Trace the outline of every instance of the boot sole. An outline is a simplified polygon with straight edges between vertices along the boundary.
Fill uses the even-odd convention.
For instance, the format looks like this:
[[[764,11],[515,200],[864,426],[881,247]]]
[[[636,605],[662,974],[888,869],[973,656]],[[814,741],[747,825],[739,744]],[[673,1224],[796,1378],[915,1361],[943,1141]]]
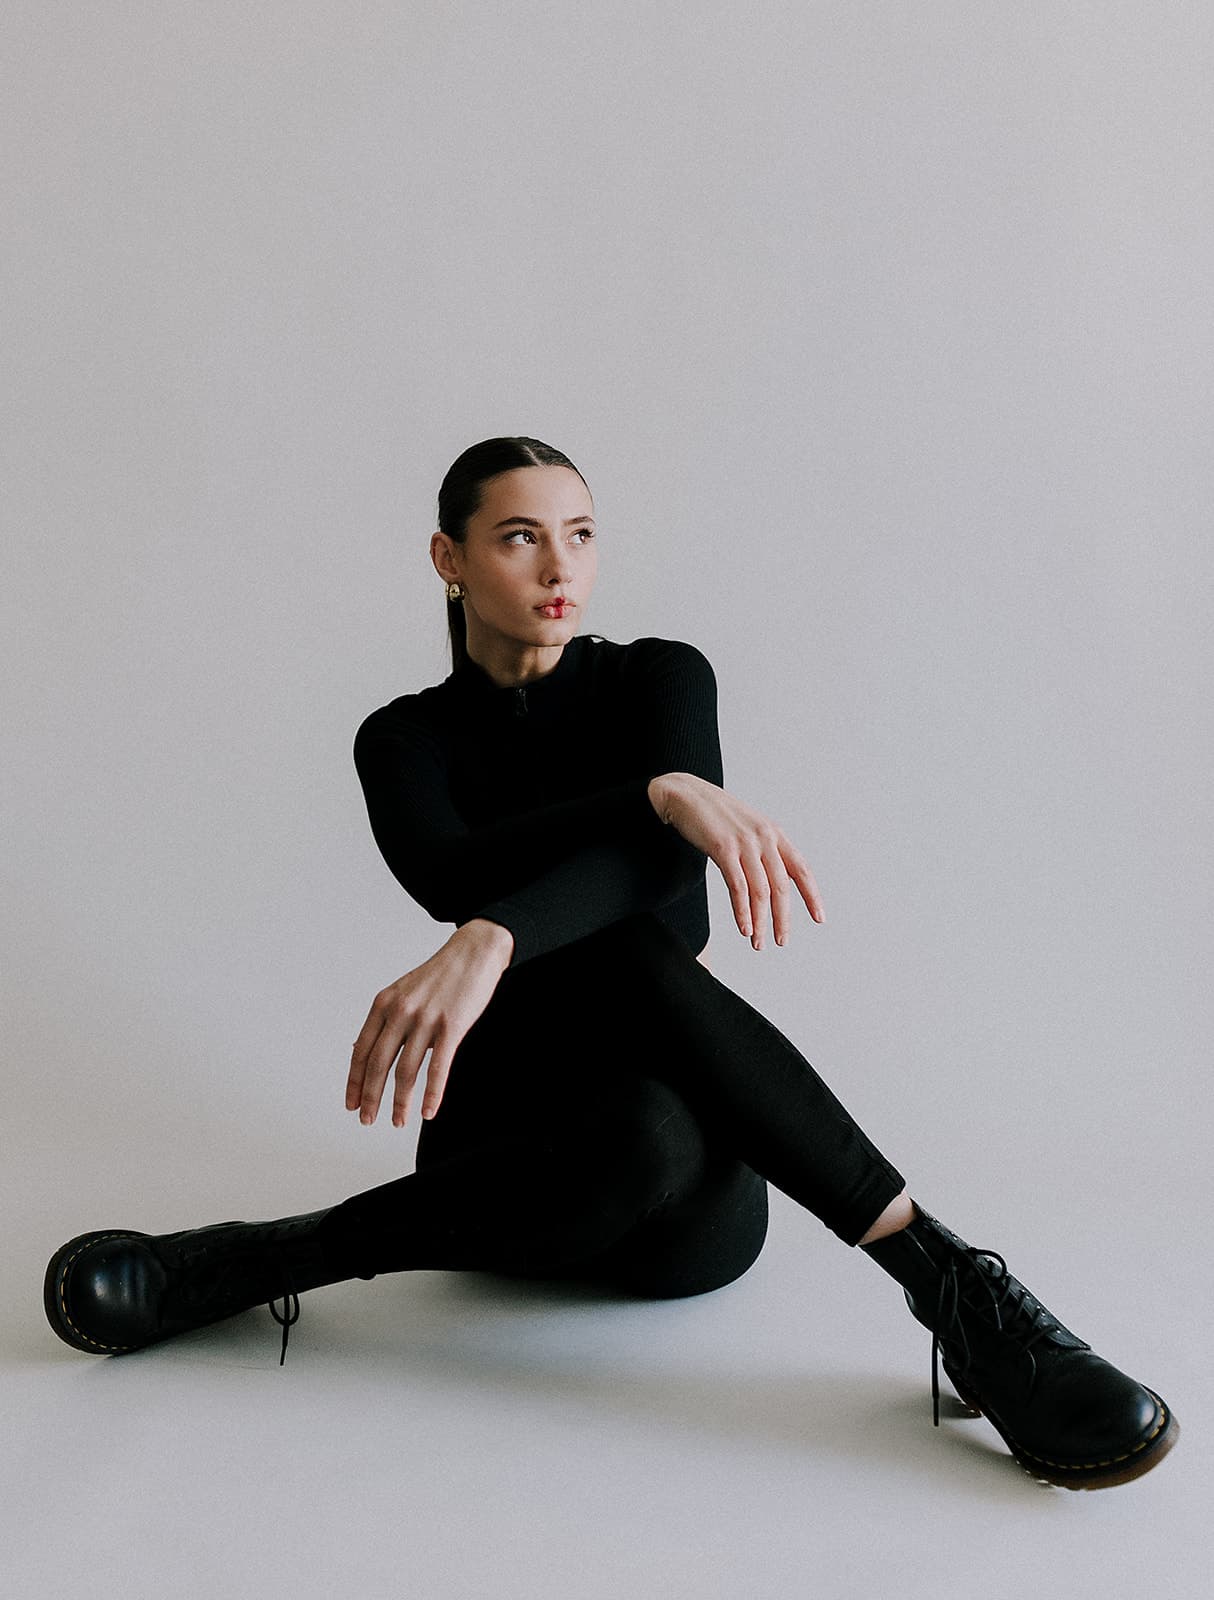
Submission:
[[[1069,1489],[1095,1489],[1120,1485],[1138,1478],[1153,1468],[1171,1449],[1179,1437],[1179,1425],[1174,1415],[1159,1395],[1147,1389],[1158,1408],[1159,1416],[1152,1432],[1129,1451],[1105,1460],[1074,1464],[1054,1462],[1024,1449],[1005,1429],[1000,1422],[944,1363],[945,1372],[962,1402],[976,1415],[984,1416],[1001,1436],[1017,1463],[1034,1478]]]
[[[143,1347],[136,1345],[116,1345],[106,1344],[91,1338],[75,1325],[68,1310],[66,1295],[67,1278],[73,1262],[88,1246],[108,1238],[147,1237],[133,1230],[104,1230],[78,1235],[59,1248],[51,1258],[44,1277],[44,1307],[50,1327],[65,1343],[78,1350],[93,1354],[117,1354]]]

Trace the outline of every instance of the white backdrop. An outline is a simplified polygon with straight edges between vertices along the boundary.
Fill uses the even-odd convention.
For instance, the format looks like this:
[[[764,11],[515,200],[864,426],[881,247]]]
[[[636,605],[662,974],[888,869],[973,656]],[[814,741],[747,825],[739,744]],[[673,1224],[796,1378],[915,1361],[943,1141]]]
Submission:
[[[815,868],[828,920],[756,955],[732,926],[723,882],[710,866],[713,970],[792,1036],[939,1215],[1071,1289],[1086,1319],[1190,1378],[1188,1334],[1159,1309],[1192,1316],[1191,1225],[1208,1217],[1211,717],[1211,13],[1198,3],[718,5],[383,3],[16,4],[6,10],[3,507],[5,1156],[13,1295],[0,1314],[19,1361],[48,1357],[36,1290],[45,1258],[69,1233],[118,1222],[152,1230],[312,1208],[410,1168],[415,1131],[363,1130],[341,1108],[349,1050],[376,990],[428,956],[449,932],[406,898],[376,853],[349,753],[368,710],[449,671],[442,587],[426,553],[441,475],[462,448],[492,434],[532,434],[568,452],[596,497],[601,577],[581,631],[691,639],[717,668],[726,786],[782,823]],[[777,1194],[772,1248],[829,1250]]]

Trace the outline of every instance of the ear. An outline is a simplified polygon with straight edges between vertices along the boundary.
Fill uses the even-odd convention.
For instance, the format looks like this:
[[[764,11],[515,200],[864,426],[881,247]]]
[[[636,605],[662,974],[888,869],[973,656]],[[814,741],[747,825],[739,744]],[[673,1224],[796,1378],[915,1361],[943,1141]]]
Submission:
[[[451,558],[449,542],[446,536],[439,529],[431,536],[430,549],[431,560],[440,577],[446,582],[458,581],[459,574]]]

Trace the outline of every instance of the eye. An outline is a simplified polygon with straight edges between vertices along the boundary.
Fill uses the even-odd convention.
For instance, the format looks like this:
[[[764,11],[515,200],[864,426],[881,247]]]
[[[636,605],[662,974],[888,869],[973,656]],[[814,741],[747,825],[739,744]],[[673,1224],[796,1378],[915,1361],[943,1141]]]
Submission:
[[[503,542],[509,542],[520,535],[524,535],[534,540],[534,535],[530,529],[519,528],[503,536]],[[583,540],[583,542],[588,542],[596,536],[593,529],[579,529],[575,531],[575,536]]]

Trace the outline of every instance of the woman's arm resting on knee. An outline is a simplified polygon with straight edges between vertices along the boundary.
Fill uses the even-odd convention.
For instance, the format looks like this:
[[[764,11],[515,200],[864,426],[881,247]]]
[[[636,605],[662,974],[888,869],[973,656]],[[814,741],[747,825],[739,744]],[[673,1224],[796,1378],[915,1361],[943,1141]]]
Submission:
[[[689,772],[668,772],[650,780],[649,797],[659,817],[715,862],[726,881],[739,931],[751,938],[754,949],[763,949],[766,918],[770,909],[776,943],[785,944],[791,928],[791,886],[795,885],[814,921],[824,923],[825,917],[817,885],[807,862],[778,825],[727,791]]]
[[[378,992],[354,1046],[346,1087],[345,1108],[359,1111],[364,1126],[375,1121],[393,1061],[396,1065],[392,1120],[395,1127],[403,1127],[426,1050],[431,1052],[421,1115],[431,1119],[439,1108],[454,1054],[465,1035],[487,1007],[513,952],[513,934],[501,924],[477,917],[459,927],[430,959]]]

